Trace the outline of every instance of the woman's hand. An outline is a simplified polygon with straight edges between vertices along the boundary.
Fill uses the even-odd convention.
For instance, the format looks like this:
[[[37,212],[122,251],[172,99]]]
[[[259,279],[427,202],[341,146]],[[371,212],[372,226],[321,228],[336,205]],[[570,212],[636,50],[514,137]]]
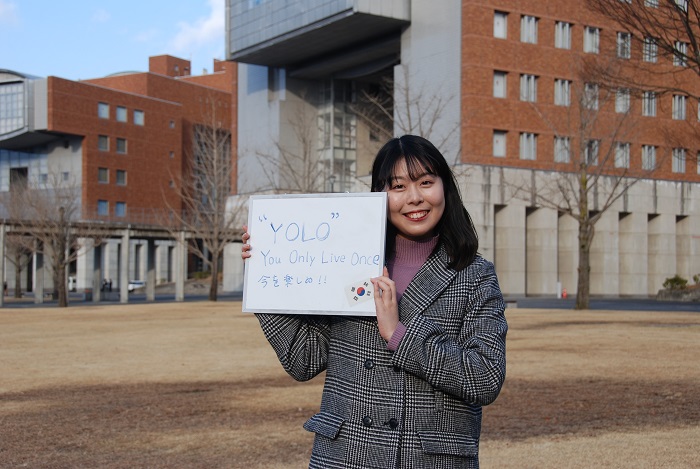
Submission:
[[[395,282],[389,278],[388,270],[384,266],[383,276],[378,277],[371,279],[374,289],[374,300],[376,308],[377,320],[380,334],[388,343],[393,335],[399,321],[398,306]]]
[[[244,232],[242,236],[242,241],[243,243],[241,256],[243,260],[251,257],[250,249],[251,251],[251,246],[248,242],[250,238],[247,225],[242,226]]]

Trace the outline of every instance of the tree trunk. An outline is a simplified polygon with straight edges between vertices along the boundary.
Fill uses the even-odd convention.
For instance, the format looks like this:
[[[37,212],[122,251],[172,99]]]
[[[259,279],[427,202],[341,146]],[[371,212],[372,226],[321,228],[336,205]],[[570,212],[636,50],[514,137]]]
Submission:
[[[593,234],[592,227],[588,220],[579,222],[579,231],[578,235],[579,247],[578,276],[575,309],[580,310],[589,309],[590,291],[590,250]]]
[[[21,252],[15,252],[15,261],[14,265],[15,269],[15,277],[14,298],[21,298],[22,294],[21,286],[22,264],[22,256]]]
[[[213,262],[211,268],[210,286],[209,295],[209,301],[218,301],[218,276],[219,270],[218,255],[212,253]]]

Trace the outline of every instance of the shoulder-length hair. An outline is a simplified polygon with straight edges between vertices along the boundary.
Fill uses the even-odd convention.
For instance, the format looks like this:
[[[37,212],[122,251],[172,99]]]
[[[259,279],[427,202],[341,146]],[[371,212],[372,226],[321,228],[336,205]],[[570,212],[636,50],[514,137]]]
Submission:
[[[406,135],[390,140],[380,149],[373,163],[371,191],[378,192],[387,190],[395,176],[396,167],[398,162],[405,160],[409,176],[415,181],[424,172],[440,177],[444,188],[445,210],[436,228],[439,238],[439,244],[443,244],[450,259],[449,267],[460,271],[472,263],[478,251],[478,236],[471,218],[462,201],[457,183],[450,167],[441,153],[431,142],[424,138],[412,135]],[[393,255],[395,247],[396,228],[389,221],[387,225],[386,256]]]

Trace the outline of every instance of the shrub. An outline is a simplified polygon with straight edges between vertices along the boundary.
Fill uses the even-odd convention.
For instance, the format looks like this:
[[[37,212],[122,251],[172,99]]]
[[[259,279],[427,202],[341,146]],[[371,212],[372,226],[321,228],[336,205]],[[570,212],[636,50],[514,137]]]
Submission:
[[[696,274],[693,276],[693,280],[696,285],[699,284],[700,284],[700,274]]]
[[[687,287],[688,280],[684,279],[677,274],[675,276],[666,279],[663,284],[664,289],[675,290],[681,290]]]

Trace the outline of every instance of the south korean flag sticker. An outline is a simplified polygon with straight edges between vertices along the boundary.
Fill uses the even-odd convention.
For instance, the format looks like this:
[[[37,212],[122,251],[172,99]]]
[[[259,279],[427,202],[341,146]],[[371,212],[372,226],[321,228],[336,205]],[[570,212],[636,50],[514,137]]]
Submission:
[[[354,305],[369,301],[373,301],[374,292],[373,291],[373,286],[370,280],[368,279],[363,281],[357,282],[349,285],[345,288],[346,296],[350,305]]]

